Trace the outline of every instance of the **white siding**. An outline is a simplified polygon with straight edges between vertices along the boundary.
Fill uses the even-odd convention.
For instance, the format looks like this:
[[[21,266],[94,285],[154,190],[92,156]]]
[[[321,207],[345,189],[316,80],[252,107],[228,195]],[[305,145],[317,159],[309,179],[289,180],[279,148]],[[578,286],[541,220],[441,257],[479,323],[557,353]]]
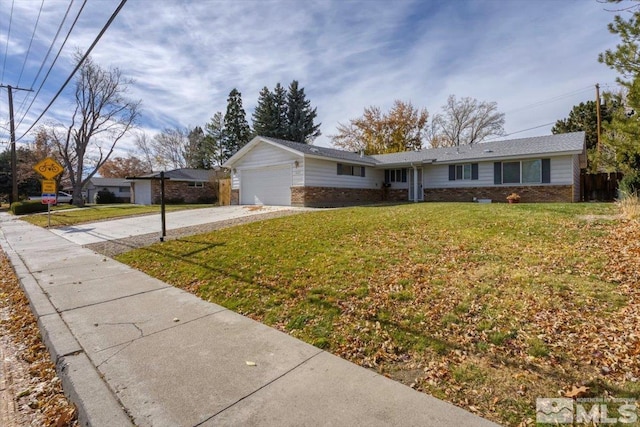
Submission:
[[[237,172],[231,174],[231,181],[232,189],[240,189],[240,177],[242,169],[250,169],[289,163],[293,164],[297,159],[301,165],[297,168],[301,170],[302,162],[302,156],[290,152],[284,149],[265,143],[259,143],[243,156],[239,161],[235,163],[233,167]],[[297,172],[294,167],[294,181],[295,182],[300,180],[301,172]]]
[[[494,161],[488,162],[478,162],[478,180],[459,180],[449,181],[449,165],[445,164],[426,165],[424,169],[423,182],[424,188],[482,187],[487,186],[494,186]],[[550,176],[551,180],[550,184],[557,185],[571,185],[574,181],[573,171],[574,165],[574,156],[561,156],[550,158]],[[579,169],[578,171],[578,180],[579,178]]]
[[[338,161],[316,159],[308,158],[304,165],[304,185],[314,187],[354,188],[370,188],[368,189],[380,188],[384,178],[384,169],[375,169],[371,167],[365,167],[365,177],[342,175],[337,175],[337,167]],[[349,164],[347,161],[342,163]]]
[[[151,180],[140,180],[134,182],[134,199],[135,197],[134,203],[141,205],[151,205]]]

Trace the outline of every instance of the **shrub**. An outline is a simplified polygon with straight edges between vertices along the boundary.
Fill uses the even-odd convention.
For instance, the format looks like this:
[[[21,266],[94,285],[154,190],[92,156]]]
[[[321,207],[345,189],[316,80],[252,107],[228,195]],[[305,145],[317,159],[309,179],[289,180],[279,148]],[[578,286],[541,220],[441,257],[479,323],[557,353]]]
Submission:
[[[95,202],[96,200],[96,204],[109,204],[116,203],[117,199],[114,193],[110,191],[106,190],[100,190],[96,195]]]
[[[47,212],[47,205],[42,203],[42,202],[38,200],[36,201],[29,201],[15,202],[11,204],[11,212],[15,215],[22,215],[30,213],[43,212]]]
[[[620,199],[628,196],[640,194],[640,171],[634,170],[624,175],[619,184]]]

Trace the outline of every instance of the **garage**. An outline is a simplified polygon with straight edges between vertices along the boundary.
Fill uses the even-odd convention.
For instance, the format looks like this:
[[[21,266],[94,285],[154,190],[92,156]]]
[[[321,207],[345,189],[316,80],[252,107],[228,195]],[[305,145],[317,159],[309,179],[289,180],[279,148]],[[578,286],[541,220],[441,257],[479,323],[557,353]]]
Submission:
[[[291,164],[277,166],[244,170],[241,173],[240,202],[246,205],[272,205],[287,206],[291,205],[291,187],[292,183]]]

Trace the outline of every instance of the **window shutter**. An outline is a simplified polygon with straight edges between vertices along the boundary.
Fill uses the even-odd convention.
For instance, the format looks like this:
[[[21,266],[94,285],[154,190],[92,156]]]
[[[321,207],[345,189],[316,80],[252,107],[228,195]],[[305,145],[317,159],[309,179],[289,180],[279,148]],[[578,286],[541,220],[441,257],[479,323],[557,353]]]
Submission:
[[[408,169],[404,168],[402,170],[402,182],[407,182],[407,170]]]
[[[473,163],[471,166],[471,179],[474,180],[478,180],[479,178],[479,170],[478,165],[477,163]]]
[[[494,162],[494,185],[498,185],[502,184],[502,163],[500,162]]]
[[[449,180],[451,181],[455,180],[456,176],[456,169],[455,165],[449,165]]]
[[[388,169],[385,169],[384,174],[384,181],[385,183],[389,183],[390,181],[389,171],[390,172]]]
[[[550,159],[542,159],[542,183],[549,183],[551,182],[550,175]]]
[[[340,175],[342,174],[342,164],[338,163],[337,166],[337,174]]]
[[[363,165],[361,168],[361,177],[365,177],[365,168]]]

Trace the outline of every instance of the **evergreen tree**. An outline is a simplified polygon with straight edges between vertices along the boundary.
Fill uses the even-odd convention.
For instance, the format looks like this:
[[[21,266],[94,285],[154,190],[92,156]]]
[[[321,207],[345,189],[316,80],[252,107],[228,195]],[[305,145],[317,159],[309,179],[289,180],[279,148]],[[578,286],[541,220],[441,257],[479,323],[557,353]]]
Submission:
[[[225,135],[224,118],[222,112],[216,112],[209,123],[205,124],[206,134],[205,138],[210,151],[210,157],[215,165],[221,166],[231,155],[225,144]]]
[[[288,133],[286,92],[279,82],[272,93],[266,86],[260,92],[256,108],[252,116],[254,133],[258,135],[283,139],[287,137]]]
[[[232,156],[241,148],[251,139],[251,130],[246,119],[246,114],[243,108],[241,94],[235,87],[229,94],[227,108],[224,118],[225,137],[224,141],[225,151],[228,151]]]
[[[187,168],[205,169],[209,169],[212,167],[208,148],[203,129],[197,125],[195,128],[189,131],[188,138],[188,144],[185,151],[185,160]]]
[[[320,124],[313,124],[317,114],[317,108],[311,108],[311,102],[305,98],[304,88],[299,87],[298,81],[294,80],[290,85],[287,94],[287,119],[288,131],[285,139],[303,143],[312,143],[314,139],[322,133],[319,131]]]

